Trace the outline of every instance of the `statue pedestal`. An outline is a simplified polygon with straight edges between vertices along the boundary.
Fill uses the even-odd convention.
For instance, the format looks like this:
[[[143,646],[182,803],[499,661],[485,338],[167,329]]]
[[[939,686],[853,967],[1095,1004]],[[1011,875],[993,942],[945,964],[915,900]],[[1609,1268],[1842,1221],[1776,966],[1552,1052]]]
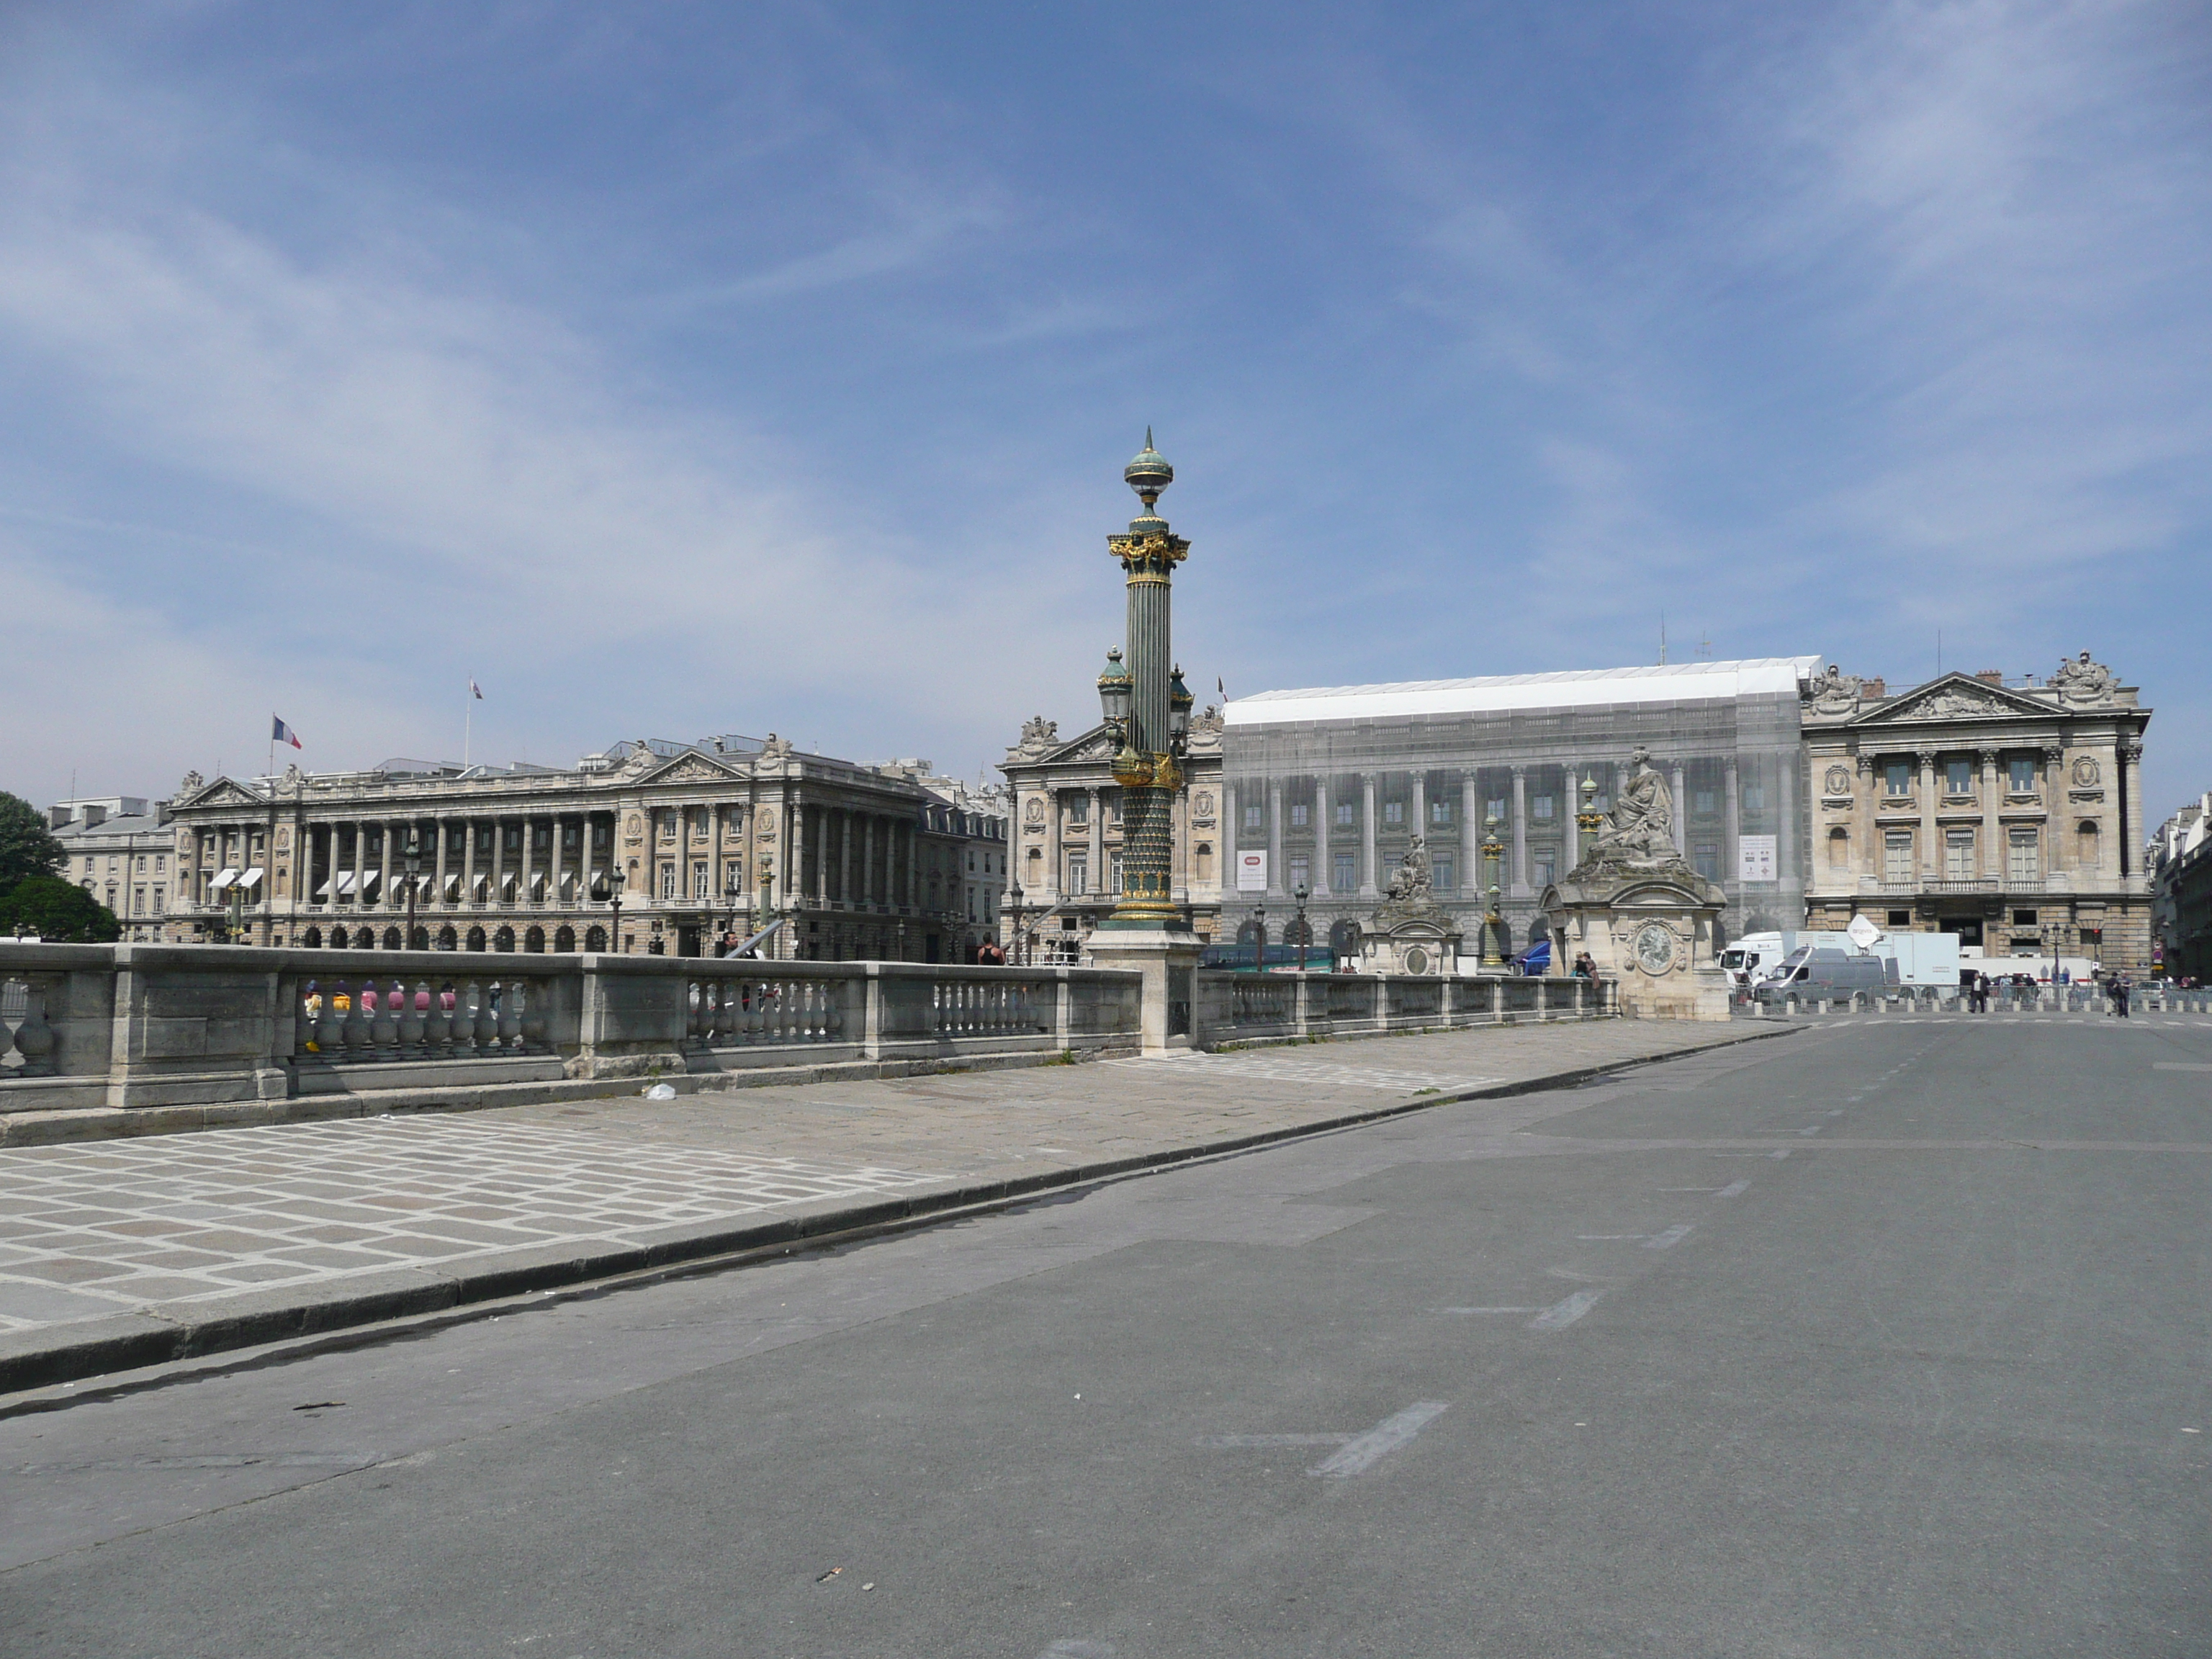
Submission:
[[[1455,972],[1462,936],[1449,915],[1436,905],[1390,903],[1377,910],[1360,939],[1363,972],[1421,975],[1449,975]]]
[[[1087,965],[1103,969],[1133,969],[1144,975],[1140,994],[1140,1050],[1146,1056],[1194,1047],[1195,972],[1202,948],[1194,934],[1182,928],[1116,927],[1110,921],[1092,932],[1086,950]]]
[[[1679,860],[1641,863],[1591,860],[1545,892],[1541,905],[1571,966],[1573,954],[1588,951],[1601,975],[1616,979],[1621,1012],[1638,1018],[1725,1020],[1729,1017],[1729,981],[1714,955],[1714,925],[1725,903],[1725,891]]]

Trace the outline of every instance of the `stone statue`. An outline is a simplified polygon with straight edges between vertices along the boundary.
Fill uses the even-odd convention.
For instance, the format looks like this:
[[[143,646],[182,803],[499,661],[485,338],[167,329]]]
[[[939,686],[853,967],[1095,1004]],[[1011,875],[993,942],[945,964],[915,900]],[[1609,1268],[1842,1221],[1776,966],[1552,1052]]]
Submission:
[[[1823,675],[1816,675],[1808,684],[1812,708],[1814,713],[1828,715],[1845,714],[1856,712],[1859,706],[1863,684],[1861,678],[1842,674],[1838,665],[1831,663]]]
[[[1058,741],[1057,723],[1039,714],[1025,721],[1022,728],[1019,747],[1022,751],[1033,754],[1042,751]]]
[[[791,757],[794,747],[789,740],[781,738],[775,733],[770,732],[763,742],[760,757],[765,761],[784,761]]]
[[[2112,701],[2115,680],[2109,668],[2092,660],[2090,651],[2082,650],[2076,659],[2063,659],[2053,680],[2063,702],[2080,706],[2106,704]]]
[[[1609,826],[1597,834],[1584,862],[1620,862],[1640,865],[1676,864],[1682,860],[1674,840],[1674,803],[1665,778],[1650,765],[1648,750],[1639,745],[1631,756],[1632,775],[1616,787]]]
[[[280,781],[281,787],[287,791],[296,793],[302,787],[305,775],[296,763],[289,763]]]
[[[204,780],[202,775],[196,770],[190,770],[185,774],[178,788],[177,794],[179,799],[192,794],[204,787]]]
[[[1399,905],[1428,905],[1433,902],[1432,872],[1423,837],[1416,835],[1389,883],[1387,896],[1389,902]]]

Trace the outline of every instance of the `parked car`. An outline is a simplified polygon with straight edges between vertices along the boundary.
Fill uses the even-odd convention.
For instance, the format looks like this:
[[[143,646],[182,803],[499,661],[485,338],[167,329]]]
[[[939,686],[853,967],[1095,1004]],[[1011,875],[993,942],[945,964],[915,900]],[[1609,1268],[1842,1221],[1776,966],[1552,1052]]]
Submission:
[[[1763,1004],[1775,1004],[1793,994],[1802,1000],[1843,1000],[1857,993],[1874,998],[1893,994],[1899,982],[1896,959],[1852,953],[1836,948],[1805,946],[1790,954],[1777,970],[1753,988],[1753,1000]]]

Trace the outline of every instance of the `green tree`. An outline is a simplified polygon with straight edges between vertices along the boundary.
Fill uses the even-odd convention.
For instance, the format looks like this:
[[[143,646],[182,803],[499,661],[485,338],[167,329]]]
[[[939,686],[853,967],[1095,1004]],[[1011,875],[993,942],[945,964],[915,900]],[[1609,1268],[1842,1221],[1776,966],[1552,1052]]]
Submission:
[[[0,791],[0,891],[3,891],[27,876],[54,874],[63,867],[66,856],[65,849],[47,827],[44,817],[30,802],[13,794]]]
[[[82,887],[52,874],[33,874],[0,890],[0,934],[34,934],[49,942],[109,943],[119,938],[119,923],[114,914]]]

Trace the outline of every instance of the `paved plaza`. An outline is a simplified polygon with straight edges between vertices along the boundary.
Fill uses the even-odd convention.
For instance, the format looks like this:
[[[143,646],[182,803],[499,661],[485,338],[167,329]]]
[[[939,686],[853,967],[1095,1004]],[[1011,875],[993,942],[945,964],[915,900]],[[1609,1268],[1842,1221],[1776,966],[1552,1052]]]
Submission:
[[[773,1214],[830,1215],[895,1194],[927,1198],[1307,1127],[1408,1103],[1650,1058],[1755,1035],[1751,1028],[1606,1023],[1500,1029],[1239,1053],[702,1093],[657,1103],[630,1096],[463,1114],[334,1121],[0,1151],[0,1334],[18,1352],[41,1334],[131,1313],[204,1322],[243,1297],[259,1308],[286,1290],[307,1301],[411,1273],[461,1274],[506,1261],[641,1246]]]

